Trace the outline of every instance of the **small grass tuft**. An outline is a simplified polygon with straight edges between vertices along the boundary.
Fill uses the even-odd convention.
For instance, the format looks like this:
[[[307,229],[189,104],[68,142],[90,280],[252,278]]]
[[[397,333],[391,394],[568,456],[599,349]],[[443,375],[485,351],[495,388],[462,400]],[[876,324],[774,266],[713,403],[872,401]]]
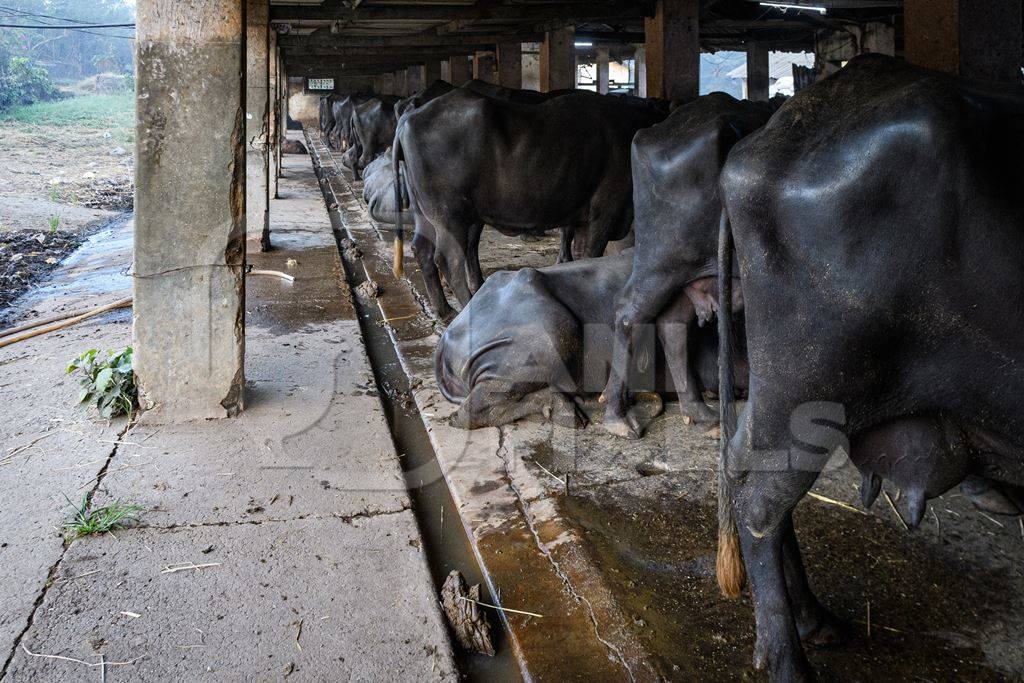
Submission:
[[[73,510],[72,518],[64,523],[64,529],[76,538],[97,534],[101,534],[124,526],[128,523],[137,519],[137,514],[143,509],[140,505],[126,504],[118,500],[111,504],[97,508],[92,508],[88,496],[83,496],[81,504],[76,504],[65,495],[66,500]]]

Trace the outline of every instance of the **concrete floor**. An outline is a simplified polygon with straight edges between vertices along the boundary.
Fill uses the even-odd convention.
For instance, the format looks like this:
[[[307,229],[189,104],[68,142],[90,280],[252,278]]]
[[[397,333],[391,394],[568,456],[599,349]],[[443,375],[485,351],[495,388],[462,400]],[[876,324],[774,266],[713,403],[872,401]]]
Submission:
[[[295,283],[250,275],[247,290],[247,410],[237,419],[175,425],[105,421],[73,404],[78,391],[63,371],[68,359],[88,348],[117,349],[131,343],[130,311],[115,312],[76,327],[0,349],[4,416],[0,429],[0,657],[3,681],[54,680],[453,680],[458,677],[411,506],[365,352],[319,190],[307,156],[286,156],[280,199],[271,206],[275,252],[249,255],[256,267],[291,272]],[[27,295],[19,304],[24,317],[116,299],[130,291],[131,225],[129,221],[94,239],[87,253],[62,266],[49,284]],[[70,514],[64,495],[76,500],[91,494],[96,505],[118,500],[143,506],[137,527],[69,542],[59,528]],[[212,566],[169,573],[164,570],[182,563]]]
[[[495,592],[505,607],[542,613],[543,619],[511,614],[508,620],[518,654],[536,679],[673,680],[730,680],[760,678],[752,670],[753,618],[749,598],[730,603],[719,596],[714,577],[716,433],[698,425],[685,425],[671,403],[639,442],[618,439],[601,431],[601,407],[590,401],[591,426],[577,432],[532,419],[499,429],[457,430],[447,422],[455,407],[440,396],[433,379],[432,356],[442,326],[426,312],[421,278],[407,245],[405,281],[390,276],[391,233],[369,220],[361,200],[361,183],[354,182],[321,143],[316,145],[346,229],[362,250],[361,268],[383,289],[378,304],[414,389],[412,394]],[[822,600],[853,626],[853,641],[837,649],[810,651],[810,660],[824,680],[1024,680],[1024,524],[1019,519],[982,517],[955,490],[932,502],[925,525],[908,533],[883,497],[867,512],[859,510],[859,477],[844,458],[821,477],[813,492],[847,507],[809,496],[797,507],[796,518],[810,577]],[[528,243],[485,228],[480,254],[484,271],[553,264],[558,249],[555,235]],[[897,508],[902,506],[899,490],[888,488]]]

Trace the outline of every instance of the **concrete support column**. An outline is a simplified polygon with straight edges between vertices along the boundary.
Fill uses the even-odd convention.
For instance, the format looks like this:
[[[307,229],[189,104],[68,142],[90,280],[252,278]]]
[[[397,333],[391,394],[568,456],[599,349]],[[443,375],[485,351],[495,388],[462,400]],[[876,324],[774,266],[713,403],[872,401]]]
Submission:
[[[574,38],[575,28],[571,26],[546,32],[545,37],[540,49],[540,89],[544,92],[562,89],[573,89],[576,85],[576,66]]]
[[[540,91],[540,43],[526,43],[522,45],[522,88]]]
[[[747,75],[745,95],[747,99],[755,101],[767,101],[769,97],[769,52],[767,48],[760,44],[752,42],[747,44],[746,57],[746,65]]]
[[[497,67],[495,57],[495,53],[491,51],[479,51],[474,53],[473,60],[473,78],[489,83],[496,84],[498,83]]]
[[[246,214],[247,240],[259,242],[261,252],[270,249],[269,217],[269,154],[270,142],[268,133],[270,104],[269,79],[269,0],[246,0],[246,127]]]
[[[147,419],[164,420],[216,418],[234,415],[243,408],[244,374],[244,287],[246,192],[245,5],[237,0],[139,0],[137,4],[136,169],[134,260],[134,366],[143,406],[154,409]]]
[[[427,61],[424,66],[424,87],[428,87],[436,81],[442,78],[442,62],[439,60],[433,60],[431,61]]]
[[[597,92],[600,94],[608,94],[609,90],[609,62],[610,60],[608,48],[597,48],[596,52],[597,58],[596,64],[597,86]]]
[[[471,79],[471,74],[469,64],[469,59],[464,55],[453,55],[449,61],[450,75],[450,82],[459,88]]]
[[[518,89],[523,88],[523,59],[522,44],[518,42],[505,42],[497,45],[498,81],[499,85],[507,88]]]
[[[973,0],[904,0],[904,13],[905,53],[908,61],[930,68],[959,74],[972,79],[1013,83],[1019,83],[1022,60],[1022,3],[1018,0],[988,0],[984,3]]]
[[[699,95],[700,50],[699,43],[699,0],[657,0],[655,16],[645,18],[645,38],[647,81],[647,96],[675,100],[691,100]]]
[[[280,115],[279,76],[280,57],[276,30],[270,30],[269,37],[269,70],[268,95],[270,109],[268,113],[268,140],[270,145],[269,156],[269,183],[268,194],[270,198],[277,198],[278,190],[278,180],[280,153],[279,135]],[[269,211],[268,213],[268,227],[269,225]]]
[[[636,46],[634,59],[635,67],[635,94],[639,97],[647,97],[647,81],[646,50],[644,45]]]
[[[411,95],[421,90],[425,87],[424,68],[421,64],[420,65],[412,66],[407,69],[407,85],[409,92],[408,94]]]

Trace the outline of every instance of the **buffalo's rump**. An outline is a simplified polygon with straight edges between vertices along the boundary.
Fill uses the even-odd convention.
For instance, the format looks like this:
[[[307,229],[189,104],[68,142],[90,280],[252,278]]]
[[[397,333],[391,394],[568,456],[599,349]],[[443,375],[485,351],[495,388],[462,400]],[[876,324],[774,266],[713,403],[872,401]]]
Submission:
[[[845,406],[848,434],[855,435],[896,418],[939,413],[967,429],[981,429],[1022,443],[1024,375],[1024,216],[1024,102],[1019,90],[988,90],[886,58],[871,56],[855,60],[839,73],[786,103],[763,129],[737,144],[722,173],[723,196],[735,239],[745,301],[752,382],[753,448],[769,447],[787,418],[771,408],[827,400]]]

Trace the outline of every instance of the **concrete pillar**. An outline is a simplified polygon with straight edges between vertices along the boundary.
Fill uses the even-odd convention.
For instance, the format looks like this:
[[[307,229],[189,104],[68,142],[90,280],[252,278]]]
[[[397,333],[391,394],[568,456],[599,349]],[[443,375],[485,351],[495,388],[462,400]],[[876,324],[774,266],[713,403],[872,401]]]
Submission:
[[[134,258],[134,366],[143,406],[155,409],[146,419],[163,420],[215,418],[234,415],[243,408],[244,374],[244,288],[246,195],[245,4],[234,0],[139,0],[136,7],[136,176]]]
[[[600,94],[608,94],[609,90],[609,52],[608,48],[597,48],[596,52],[597,56],[596,66],[597,86],[597,92]]]
[[[518,42],[505,42],[497,45],[498,83],[503,87],[515,89],[521,89],[523,85],[523,59],[522,44]]]
[[[540,90],[540,43],[524,43],[522,46],[522,89]]]
[[[635,49],[634,64],[635,62],[635,92],[638,97],[647,97],[647,82],[646,51],[645,46],[639,44]]]
[[[691,100],[699,95],[700,50],[699,43],[699,0],[657,0],[654,17],[645,17],[645,41],[648,96],[673,100]]]
[[[905,54],[908,61],[926,67],[959,74],[972,79],[1013,83],[1020,83],[1022,58],[1022,3],[1018,0],[988,0],[984,3],[973,0],[904,0],[904,13]]]
[[[477,51],[473,57],[473,78],[489,83],[496,84],[498,83],[497,67],[495,57],[495,53],[491,51]]]
[[[270,249],[269,219],[269,141],[268,132],[270,95],[269,90],[269,0],[246,0],[246,47],[247,51],[246,68],[246,214],[247,240],[258,242],[262,251]]]
[[[769,97],[769,52],[767,48],[760,44],[753,42],[747,43],[746,58],[747,77],[745,98],[754,101],[767,101]]]
[[[268,194],[270,198],[276,198],[278,193],[278,171],[280,158],[279,131],[280,118],[279,75],[279,67],[280,57],[276,30],[270,30],[269,37],[269,69],[268,94],[270,110],[268,114],[268,139],[270,146],[268,179],[269,183]],[[269,225],[269,212],[268,214],[268,227]]]
[[[546,32],[544,41],[541,45],[540,52],[540,89],[544,92],[562,89],[573,89],[576,85],[576,67],[574,38],[575,28],[571,26]]]
[[[436,81],[442,78],[442,62],[439,60],[432,60],[426,62],[424,66],[424,87],[428,87]]]
[[[453,55],[449,61],[450,71],[450,82],[459,88],[471,79],[471,74],[469,60],[466,55]]]
[[[407,75],[408,81],[407,86],[409,90],[409,96],[421,90],[425,87],[424,68],[422,65],[416,65],[408,68],[407,71]]]

